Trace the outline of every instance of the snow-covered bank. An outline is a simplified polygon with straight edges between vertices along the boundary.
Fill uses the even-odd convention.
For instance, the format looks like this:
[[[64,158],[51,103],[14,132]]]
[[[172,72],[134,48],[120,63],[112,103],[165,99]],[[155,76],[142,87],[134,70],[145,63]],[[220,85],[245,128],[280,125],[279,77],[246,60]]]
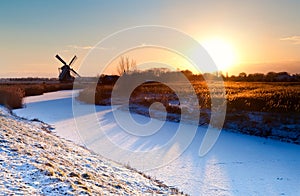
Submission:
[[[212,150],[204,157],[198,157],[198,151],[206,129],[199,127],[196,135],[193,141],[188,148],[181,156],[172,162],[162,167],[153,170],[147,171],[148,175],[161,180],[170,185],[177,187],[181,190],[192,195],[300,195],[299,189],[300,185],[300,145],[290,144],[268,139],[228,132],[222,132],[217,142]],[[73,117],[71,91],[60,91],[62,92],[49,93],[39,96],[25,98],[26,108],[13,111],[18,115],[32,119],[37,118],[54,126],[55,131],[58,135],[80,143],[80,138],[75,131],[77,127]],[[96,106],[97,116],[106,133],[111,136],[114,141],[125,148],[132,150],[142,150],[155,148],[164,144],[165,141],[172,136],[173,130],[176,130],[177,123],[166,122],[160,134],[156,134],[150,139],[146,137],[139,138],[124,134],[115,121],[110,107]],[[133,117],[137,119],[141,122],[146,122],[150,119],[144,116],[133,114]],[[176,154],[179,146],[175,146],[168,152]],[[90,125],[90,129],[86,131],[92,132],[98,125]],[[101,137],[94,142],[102,142]],[[84,118],[89,119],[89,113]]]
[[[56,136],[47,129],[47,125],[38,122],[28,121],[11,115],[4,108],[0,107],[0,195],[133,195],[156,194],[166,195],[171,194],[176,194],[175,189],[172,189],[161,183],[148,178],[142,174],[115,163],[95,154],[84,148]]]

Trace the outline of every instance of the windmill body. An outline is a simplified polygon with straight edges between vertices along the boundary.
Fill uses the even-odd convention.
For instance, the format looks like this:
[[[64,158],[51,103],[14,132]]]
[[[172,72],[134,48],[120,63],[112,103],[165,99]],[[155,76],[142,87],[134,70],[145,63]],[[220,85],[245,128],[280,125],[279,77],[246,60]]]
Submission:
[[[63,65],[60,69],[59,67],[59,80],[62,82],[73,82],[74,80],[74,76],[72,75],[75,75],[79,77],[81,76],[75,71],[75,70],[71,68],[71,66],[77,58],[76,56],[73,57],[69,64],[68,64],[58,55],[54,56],[60,61],[64,64]]]

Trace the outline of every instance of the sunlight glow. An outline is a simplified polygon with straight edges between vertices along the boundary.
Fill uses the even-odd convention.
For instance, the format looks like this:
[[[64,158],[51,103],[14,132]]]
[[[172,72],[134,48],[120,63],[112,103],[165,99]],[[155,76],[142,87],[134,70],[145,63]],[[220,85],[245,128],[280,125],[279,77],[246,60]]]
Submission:
[[[229,70],[231,66],[233,66],[236,61],[236,57],[235,52],[231,44],[227,42],[224,40],[217,38],[213,38],[215,39],[211,39],[205,40],[202,42],[201,43],[204,48],[205,48],[212,58],[216,64],[219,70],[223,71],[227,71]]]

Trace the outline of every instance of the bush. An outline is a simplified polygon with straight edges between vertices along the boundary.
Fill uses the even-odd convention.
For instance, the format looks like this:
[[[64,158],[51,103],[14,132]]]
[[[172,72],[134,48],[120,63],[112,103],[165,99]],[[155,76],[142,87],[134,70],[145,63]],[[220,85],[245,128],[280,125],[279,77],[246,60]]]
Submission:
[[[23,98],[25,94],[23,90],[19,88],[15,87],[9,87],[3,88],[4,87],[0,88],[0,104],[5,106],[6,107],[10,109],[14,109],[21,108],[22,106],[22,98]]]
[[[42,95],[44,92],[44,86],[42,85],[24,85],[25,96],[31,96]]]

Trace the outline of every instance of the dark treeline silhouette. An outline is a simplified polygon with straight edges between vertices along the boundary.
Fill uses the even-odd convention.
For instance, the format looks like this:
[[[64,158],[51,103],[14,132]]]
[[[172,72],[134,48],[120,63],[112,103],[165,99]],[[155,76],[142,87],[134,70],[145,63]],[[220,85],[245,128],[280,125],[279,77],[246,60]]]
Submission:
[[[249,74],[247,75],[244,71],[237,76],[224,77],[225,80],[230,81],[238,81],[257,82],[300,82],[300,74],[290,74],[286,72],[268,72],[267,74],[259,73]]]
[[[5,81],[56,81],[59,79],[55,78],[48,78],[32,77],[25,77],[23,78],[1,78],[0,80]]]
[[[243,82],[241,81],[250,82],[300,82],[300,74],[290,74],[287,72],[269,72],[266,74],[261,73],[247,74],[245,72],[241,72],[238,76],[233,75],[231,76],[224,76],[221,72],[209,73],[200,74],[196,75],[192,74],[193,73],[188,70],[184,70],[186,71],[181,71],[191,80],[204,80],[204,78],[209,79],[217,79],[215,78],[221,77],[226,81],[232,81]]]
[[[290,74],[287,72],[268,72],[267,74],[259,73],[248,74],[244,72],[242,72],[236,76],[235,75],[229,76],[225,76],[222,72],[218,72],[198,74],[193,74],[190,70],[176,71],[172,71],[168,69],[164,68],[153,68],[145,71],[137,70],[130,72],[124,72],[122,75],[130,76],[134,78],[135,76],[138,77],[142,76],[145,78],[149,77],[150,78],[162,78],[166,80],[172,80],[176,79],[180,75],[184,74],[189,81],[203,81],[206,79],[211,79],[213,80],[222,77],[224,81],[232,81],[243,82],[241,81],[250,82],[300,82],[300,73],[294,74]],[[59,80],[56,78],[48,78],[30,77],[25,78],[1,78],[0,82],[14,82],[12,81],[21,82],[31,81],[48,82],[53,82]],[[114,84],[118,80],[120,76],[116,75],[101,75],[98,79],[99,84]],[[95,81],[98,77],[83,77],[77,80],[80,82],[90,82]]]
[[[176,71],[171,71],[165,68],[155,68],[147,70],[143,71],[137,70],[131,72],[127,72],[122,75],[122,77],[130,77],[132,80],[136,77],[142,77],[146,79],[149,78],[157,78],[162,79],[166,81],[173,81],[178,79],[181,74],[185,75],[188,80],[193,81],[215,80],[222,78],[225,81],[248,82],[300,82],[300,74],[290,74],[287,72],[269,72],[266,74],[261,73],[247,74],[244,71],[237,76],[234,75],[230,76],[225,76],[220,72],[209,73],[197,74],[193,74],[190,70]],[[106,84],[114,84],[118,80],[120,76],[114,75],[101,75],[99,79],[99,83]]]

